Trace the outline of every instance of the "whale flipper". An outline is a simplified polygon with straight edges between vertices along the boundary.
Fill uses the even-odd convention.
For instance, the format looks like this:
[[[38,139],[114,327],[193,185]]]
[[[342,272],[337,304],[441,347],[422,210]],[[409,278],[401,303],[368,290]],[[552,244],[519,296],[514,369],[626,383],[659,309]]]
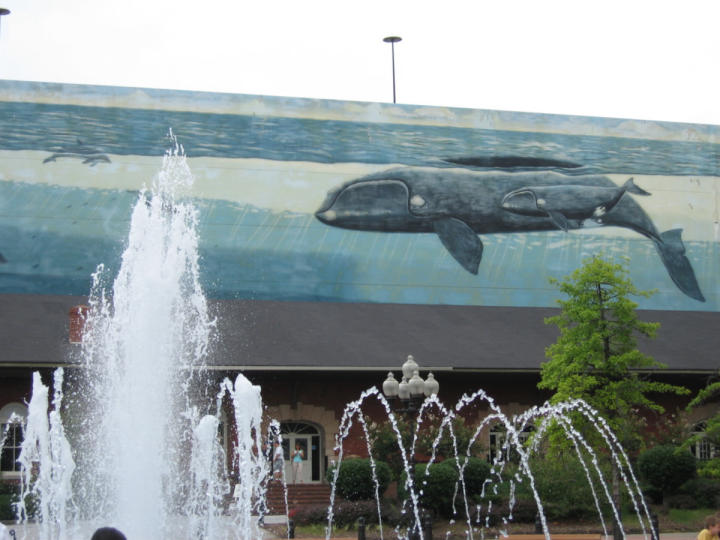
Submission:
[[[455,259],[462,265],[464,269],[473,274],[477,274],[480,262],[482,258],[483,245],[481,240],[468,224],[456,218],[447,218],[434,221],[434,229],[444,246]]]
[[[681,238],[682,229],[672,229],[660,234],[660,239],[653,238],[658,252],[671,278],[678,288],[687,295],[704,303],[705,299],[698,285],[694,271],[689,260],[685,255],[685,248]]]
[[[551,221],[559,228],[565,232],[568,232],[569,226],[568,220],[565,215],[558,211],[548,211],[548,215]]]

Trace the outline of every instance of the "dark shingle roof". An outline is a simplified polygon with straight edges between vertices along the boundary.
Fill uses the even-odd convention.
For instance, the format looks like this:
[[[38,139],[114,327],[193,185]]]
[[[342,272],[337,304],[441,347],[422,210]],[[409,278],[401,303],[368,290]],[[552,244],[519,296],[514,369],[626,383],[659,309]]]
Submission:
[[[306,368],[311,369],[385,369],[399,365],[407,354],[413,354],[422,366],[436,369],[537,370],[544,359],[544,348],[557,338],[557,328],[543,324],[543,318],[558,313],[556,309],[460,306],[227,300],[211,302],[211,308],[218,318],[219,339],[209,360],[213,366],[258,369]],[[69,308],[87,301],[83,297],[7,294],[0,297],[0,365],[30,366],[63,364],[69,361],[72,348],[67,341]],[[713,371],[717,369],[717,352],[720,348],[720,314],[711,312],[644,311],[639,313],[644,320],[661,322],[662,326],[655,340],[641,342],[641,350],[663,362],[673,371]]]

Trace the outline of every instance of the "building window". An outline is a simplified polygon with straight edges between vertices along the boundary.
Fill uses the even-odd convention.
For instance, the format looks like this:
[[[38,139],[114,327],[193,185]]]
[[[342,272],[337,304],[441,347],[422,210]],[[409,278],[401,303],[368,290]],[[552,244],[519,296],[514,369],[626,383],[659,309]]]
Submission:
[[[23,423],[27,415],[27,408],[23,405],[19,403],[11,403],[0,408],[0,472],[4,476],[18,476],[21,467],[17,461],[19,457],[23,440]]]
[[[691,447],[691,453],[699,460],[709,460],[719,456],[719,454],[717,446],[703,437],[698,439]],[[706,429],[706,425],[705,422],[700,422],[693,427],[692,436],[700,436],[704,434]]]
[[[519,461],[519,455],[509,444],[507,448],[504,447],[507,436],[507,430],[503,424],[497,423],[490,431],[490,449],[488,457],[489,461],[493,463],[497,461],[508,461],[515,462]],[[528,425],[518,434],[518,438],[521,444],[525,445],[531,435],[534,431],[534,426]]]

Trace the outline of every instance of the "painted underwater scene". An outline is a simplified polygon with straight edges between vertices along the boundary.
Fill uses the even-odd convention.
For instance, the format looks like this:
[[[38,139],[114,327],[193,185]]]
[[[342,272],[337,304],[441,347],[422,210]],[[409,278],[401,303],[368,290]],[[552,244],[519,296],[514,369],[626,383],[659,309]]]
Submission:
[[[4,293],[85,294],[97,260],[118,266],[136,193],[152,178],[170,126],[182,142],[197,179],[190,193],[198,210],[204,287],[209,297],[220,298],[506,306],[553,306],[558,293],[547,281],[570,273],[587,256],[598,253],[629,259],[630,276],[639,288],[659,291],[640,305],[644,309],[718,310],[720,176],[716,127],[601,119],[327,101],[13,82],[0,82],[0,289]]]

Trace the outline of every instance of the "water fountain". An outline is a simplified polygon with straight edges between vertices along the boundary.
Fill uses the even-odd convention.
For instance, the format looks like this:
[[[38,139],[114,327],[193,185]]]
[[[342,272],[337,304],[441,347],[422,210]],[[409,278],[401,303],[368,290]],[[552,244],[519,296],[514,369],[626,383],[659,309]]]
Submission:
[[[606,454],[619,472],[621,480],[645,538],[656,537],[651,516],[626,452],[604,419],[584,401],[578,400],[532,407],[519,415],[507,416],[483,389],[463,396],[450,410],[434,395],[427,397],[420,406],[415,419],[414,435],[408,448],[404,444],[397,418],[388,400],[376,387],[362,393],[359,399],[348,404],[341,419],[337,446],[338,460],[334,479],[337,479],[343,456],[343,440],[348,437],[354,422],[359,423],[366,438],[373,472],[375,468],[375,458],[370,451],[367,421],[363,406],[374,399],[380,402],[394,431],[405,469],[405,489],[407,496],[402,512],[409,514],[409,525],[395,528],[396,537],[424,539],[421,517],[421,498],[427,483],[427,474],[437,457],[436,450],[444,432],[448,432],[453,442],[453,454],[449,459],[459,472],[453,499],[453,510],[457,518],[465,521],[465,534],[467,538],[485,538],[492,530],[500,537],[508,535],[508,527],[512,521],[516,487],[524,482],[528,484],[533,496],[542,533],[549,539],[551,534],[543,509],[543,502],[536,487],[530,459],[539,449],[551,425],[559,426],[582,466],[594,502],[603,536],[608,536],[613,523],[621,523],[620,512],[613,498],[608,480],[600,466],[601,452]],[[504,427],[506,437],[494,456],[490,474],[483,484],[481,498],[498,492],[498,486],[504,482],[509,485],[509,512],[491,527],[492,496],[484,508],[482,504],[471,504],[466,491],[465,478],[463,473],[481,432],[494,424]],[[441,418],[433,445],[425,477],[416,486],[417,479],[410,474],[410,456],[414,456],[423,420],[433,409]],[[482,404],[489,411],[477,425],[465,452],[459,452],[452,421],[467,409]],[[575,426],[574,414],[590,423],[603,442],[601,450],[592,447]],[[503,475],[513,451],[518,458],[518,471],[508,477]],[[331,538],[335,483],[334,481],[325,538]],[[529,445],[520,436],[529,426],[533,426],[534,434]],[[619,533],[625,539],[625,531],[620,528]],[[378,480],[373,476],[376,487]]]
[[[36,374],[22,454],[23,488],[21,518],[28,518],[30,501],[35,501],[41,540],[87,537],[96,526],[116,525],[131,538],[261,538],[258,522],[269,472],[264,455],[261,391],[241,375],[233,382],[225,379],[219,387],[208,384],[203,360],[212,344],[214,326],[198,277],[197,211],[182,197],[193,181],[181,147],[174,141],[150,190],[142,190],[133,211],[126,251],[111,291],[102,264],[95,275],[82,347],[82,377],[74,383],[78,391],[63,397],[63,371],[56,373],[54,398],[49,409],[49,390]],[[368,432],[362,406],[369,400],[378,399],[392,423],[407,471],[425,413],[434,409],[442,419],[430,463],[436,459],[435,450],[444,430],[454,438],[453,419],[481,401],[490,411],[477,427],[471,442],[492,422],[506,427],[505,452],[510,448],[520,457],[517,476],[510,479],[510,513],[502,519],[500,535],[512,519],[514,483],[529,482],[538,509],[544,534],[551,537],[528,459],[537,447],[521,444],[520,433],[532,422],[539,442],[551,420],[562,426],[582,460],[605,534],[608,529],[601,502],[609,500],[613,519],[619,517],[598,464],[597,454],[572,426],[570,411],[591,419],[622,475],[644,532],[650,517],[624,451],[601,417],[581,401],[531,408],[523,414],[508,418],[483,390],[464,397],[450,410],[435,396],[428,397],[420,408],[411,448],[404,448],[397,421],[386,398],[374,387],[346,407],[339,429],[337,474],[343,458],[342,441],[355,421],[360,423],[367,441]],[[465,521],[468,538],[483,537],[489,526],[490,507],[472,506],[467,497],[463,473],[472,444],[463,455],[454,443],[454,462],[460,473],[456,488],[458,516]],[[237,439],[231,461],[240,475],[234,492],[237,502],[231,517],[223,514],[230,491],[226,457],[218,439],[224,401],[232,403]],[[396,528],[396,536],[424,536],[419,527],[422,489],[408,473],[406,486],[409,504],[405,511],[412,516],[410,529]],[[506,463],[498,454],[483,490],[496,490]],[[58,413],[63,407],[71,409],[72,435],[68,436]],[[328,539],[332,528],[333,502],[328,510]]]
[[[48,391],[36,373],[22,454],[23,500],[39,501],[36,511],[40,539],[89,537],[88,527],[115,525],[131,538],[260,538],[256,517],[267,477],[261,434],[262,410],[260,390],[240,374],[235,382],[223,381],[221,389],[209,384],[203,361],[212,343],[214,325],[199,280],[198,262],[197,211],[183,196],[194,181],[183,151],[170,132],[172,146],[149,190],[142,190],[133,209],[129,234],[120,269],[109,291],[107,271],[101,264],[94,276],[81,352],[82,372],[66,402],[73,429],[67,438],[61,420],[63,372],[56,373],[55,394],[48,423]],[[235,447],[231,461],[241,472],[241,493],[231,518],[222,515],[231,486],[228,480],[227,459],[218,438],[224,398],[233,402],[236,426],[241,443]],[[27,519],[29,511],[23,503],[20,518]]]

